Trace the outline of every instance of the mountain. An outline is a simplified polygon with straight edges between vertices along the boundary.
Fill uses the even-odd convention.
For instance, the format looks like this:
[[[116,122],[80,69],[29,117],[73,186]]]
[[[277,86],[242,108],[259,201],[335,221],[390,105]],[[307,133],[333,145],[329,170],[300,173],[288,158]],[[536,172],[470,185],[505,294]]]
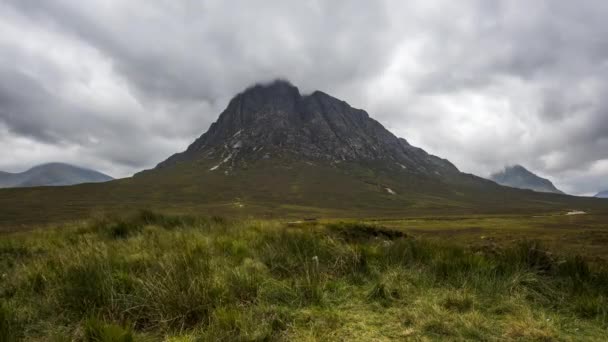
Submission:
[[[449,161],[432,155],[392,134],[363,110],[354,108],[345,102],[319,91],[304,95],[294,86],[284,80],[250,87],[234,97],[212,125],[184,151],[173,155],[152,169],[143,171],[129,178],[98,184],[87,184],[57,188],[47,187],[0,190],[0,225],[79,218],[99,211],[120,212],[145,208],[170,212],[253,217],[385,217],[467,215],[490,213],[535,213],[560,210],[605,210],[605,204],[595,199],[534,192],[501,186],[489,180],[461,172]]]
[[[523,189],[527,189],[539,192],[554,193],[563,194],[563,192],[559,190],[547,179],[538,176],[520,165],[511,166],[505,167],[505,169],[490,176],[490,179],[501,185]]]
[[[0,172],[0,188],[28,187],[45,186],[58,186],[71,185],[85,183],[89,183],[106,182],[112,180],[113,178],[102,173],[96,171],[78,167],[72,165],[61,163],[49,163],[34,167],[22,173],[14,173]]]
[[[348,162],[382,162],[397,170],[434,177],[459,175],[458,169],[448,161],[429,154],[419,148],[412,146],[404,139],[396,137],[362,110],[353,108],[346,103],[317,90],[309,95],[302,96],[297,88],[285,81],[276,81],[266,85],[257,85],[236,96],[214,124],[184,152],[176,154],[156,167],[163,168],[184,162],[200,160],[215,161],[209,171],[230,172],[249,163],[265,159],[290,159],[312,161],[329,164]]]
[[[600,198],[608,198],[608,190],[604,191],[602,191],[595,195],[595,197]]]

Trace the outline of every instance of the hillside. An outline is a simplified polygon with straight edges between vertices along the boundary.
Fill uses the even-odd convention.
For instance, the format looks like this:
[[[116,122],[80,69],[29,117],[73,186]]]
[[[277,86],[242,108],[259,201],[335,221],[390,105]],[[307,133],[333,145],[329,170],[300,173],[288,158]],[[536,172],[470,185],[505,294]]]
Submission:
[[[142,172],[131,178],[99,184],[88,184],[63,188],[7,189],[0,191],[0,224],[48,222],[54,219],[73,219],[97,212],[148,208],[172,212],[271,217],[346,217],[444,215],[487,213],[531,213],[571,209],[592,210],[606,210],[600,201],[553,194],[538,193],[503,187],[482,178],[460,172],[453,164],[411,145],[404,139],[396,137],[362,110],[353,108],[345,102],[318,91],[308,95],[301,95],[296,87],[284,81],[251,87],[233,98],[214,124],[185,151],[171,157],[153,169]]]
[[[102,173],[92,170],[78,167],[63,163],[48,163],[42,165],[36,166],[22,173],[14,173],[0,172],[0,188],[30,187],[43,186],[59,186],[72,185],[84,183],[91,183],[106,182],[112,180],[113,178]]]
[[[520,165],[507,166],[505,169],[490,176],[490,179],[501,185],[522,189],[527,189],[539,192],[554,193],[563,194],[563,192],[558,189],[547,179],[538,176]]]

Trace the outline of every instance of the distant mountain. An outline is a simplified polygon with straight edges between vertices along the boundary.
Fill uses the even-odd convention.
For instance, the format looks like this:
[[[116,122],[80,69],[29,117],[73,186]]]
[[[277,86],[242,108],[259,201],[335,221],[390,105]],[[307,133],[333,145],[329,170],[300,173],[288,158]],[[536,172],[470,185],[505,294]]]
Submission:
[[[490,176],[490,179],[501,185],[522,189],[527,189],[539,192],[554,193],[563,194],[563,192],[558,189],[547,179],[538,176],[520,165],[507,166],[505,169]]]
[[[608,198],[608,190],[604,190],[606,191],[602,191],[595,195],[595,197],[600,198]]]
[[[114,178],[96,171],[62,163],[49,163],[34,167],[22,173],[16,173],[0,172],[0,188],[32,187],[41,186],[57,186],[72,185],[84,183],[96,183],[109,181]]]

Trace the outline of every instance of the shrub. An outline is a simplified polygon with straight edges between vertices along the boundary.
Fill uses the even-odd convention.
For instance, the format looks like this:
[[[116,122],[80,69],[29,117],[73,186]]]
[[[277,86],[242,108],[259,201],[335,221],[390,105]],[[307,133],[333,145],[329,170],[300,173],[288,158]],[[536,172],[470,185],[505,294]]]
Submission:
[[[107,324],[97,319],[88,319],[84,325],[84,339],[88,342],[133,342],[134,340],[133,335],[130,330],[121,328],[119,325]]]
[[[130,220],[143,226],[144,225],[154,225],[169,229],[174,228],[180,227],[195,226],[197,219],[191,216],[179,215],[167,215],[158,213],[148,210],[141,210]]]
[[[326,225],[328,229],[342,239],[348,242],[366,242],[370,240],[380,239],[389,240],[404,238],[407,236],[404,232],[376,225],[372,225],[363,223],[335,223]]]
[[[309,268],[313,257],[317,257],[319,267],[324,267],[337,257],[332,252],[331,248],[321,236],[317,234],[309,232],[293,231],[282,231],[280,232],[273,232],[264,234],[262,239],[258,242],[257,249],[259,250],[258,255],[260,259],[269,269],[273,273],[282,277],[290,277],[296,274],[305,274],[310,271]]]
[[[587,295],[583,295],[572,298],[571,302],[574,310],[579,317],[589,319],[593,318],[597,318],[605,322],[608,322],[608,301],[603,297],[599,297]]]
[[[93,313],[99,309],[110,304],[111,290],[111,275],[105,261],[94,256],[89,258],[84,258],[78,263],[73,264],[60,271],[58,279],[59,295],[58,304],[62,307],[77,315],[83,315]]]
[[[589,280],[591,274],[590,269],[588,264],[582,257],[578,256],[568,258],[563,262],[558,265],[558,274],[563,277],[568,277],[574,282],[578,284],[585,281]]]
[[[269,277],[261,286],[259,290],[259,297],[265,302],[280,305],[294,306],[295,307],[300,306],[302,302],[299,292],[295,290],[292,282],[286,280],[280,281]]]
[[[112,239],[122,239],[130,237],[141,232],[145,226],[158,226],[167,229],[173,229],[179,227],[195,226],[197,223],[197,219],[190,216],[166,215],[147,210],[141,210],[135,214],[120,217],[104,216],[99,217],[92,221],[91,226],[94,231],[102,232]],[[217,219],[210,220],[216,223]]]
[[[108,227],[108,231],[111,238],[117,239],[126,238],[140,232],[144,227],[133,222],[125,221],[119,221],[112,224]]]
[[[439,248],[425,241],[420,241],[412,239],[400,239],[394,241],[391,243],[386,245],[383,252],[384,262],[389,265],[411,265],[417,263],[428,263]]]
[[[226,280],[227,285],[231,295],[230,297],[242,302],[251,303],[257,298],[261,284],[267,276],[267,269],[264,265],[251,259],[245,259],[242,265],[236,268],[230,272]]]
[[[445,308],[449,310],[454,311],[461,313],[467,312],[473,309],[474,301],[472,297],[464,293],[460,292],[451,293],[442,300],[441,305]]]
[[[553,270],[555,263],[550,252],[546,250],[540,241],[523,241],[518,243],[513,247],[506,249],[503,254],[502,263],[508,267],[513,267],[527,269],[540,273],[547,273],[552,270]]]
[[[291,319],[279,310],[273,313],[269,313],[249,310],[237,307],[221,307],[214,311],[209,325],[205,330],[203,335],[196,340],[201,341],[268,341],[275,340],[277,336],[287,327],[286,323]]]
[[[313,256],[310,260],[305,260],[305,273],[303,281],[298,284],[298,288],[302,293],[306,304],[319,304],[323,301],[322,278],[321,271],[320,273],[319,259],[317,256]]]
[[[19,340],[22,336],[22,327],[17,320],[15,316],[15,312],[7,305],[3,303],[0,303],[0,341],[15,341]]]
[[[453,335],[452,327],[446,322],[442,320],[438,319],[432,319],[423,325],[423,329],[427,334],[432,335],[444,337],[448,336]]]
[[[214,306],[222,300],[223,296],[222,289],[215,286],[213,277],[214,275],[207,251],[199,246],[182,246],[184,250],[174,254],[165,256],[164,260],[159,260],[157,267],[149,270],[140,280],[133,297],[129,299],[135,302],[131,304],[135,309],[128,311],[137,325],[183,329],[207,322]]]
[[[386,306],[392,301],[393,297],[391,293],[387,288],[385,284],[381,282],[377,282],[379,283],[374,284],[370,290],[367,295],[368,300],[375,301],[380,303]]]

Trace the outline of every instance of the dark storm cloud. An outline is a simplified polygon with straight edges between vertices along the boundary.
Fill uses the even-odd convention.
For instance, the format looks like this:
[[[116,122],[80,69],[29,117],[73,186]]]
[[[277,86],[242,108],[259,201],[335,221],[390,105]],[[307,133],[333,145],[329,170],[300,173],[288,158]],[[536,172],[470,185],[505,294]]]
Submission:
[[[485,175],[509,163],[520,163],[553,180],[568,192],[589,193],[608,185],[602,181],[608,177],[608,49],[607,3],[596,1],[378,1],[207,1],[191,2],[161,1],[128,1],[9,0],[0,5],[0,116],[1,168],[16,169],[43,156],[84,162],[120,177],[152,165],[185,146],[207,128],[234,94],[251,84],[280,77],[289,79],[305,92],[321,89],[369,111],[390,129],[431,152],[453,160],[462,170]]]

